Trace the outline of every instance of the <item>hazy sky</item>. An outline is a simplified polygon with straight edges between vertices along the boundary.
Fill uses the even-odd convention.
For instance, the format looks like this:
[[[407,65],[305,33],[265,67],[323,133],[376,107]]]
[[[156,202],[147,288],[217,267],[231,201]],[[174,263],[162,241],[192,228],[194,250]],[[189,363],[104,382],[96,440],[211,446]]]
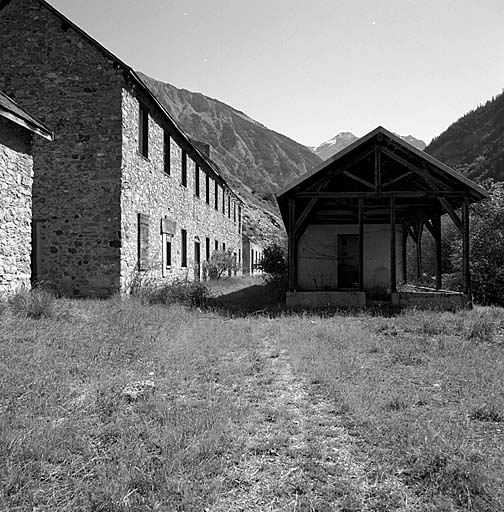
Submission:
[[[266,126],[307,145],[317,145],[344,130],[361,136],[379,125],[403,135],[411,134],[426,141],[439,134],[464,113],[502,91],[504,87],[504,0],[120,0],[48,0],[57,8],[132,67],[160,80],[216,98],[246,113]]]

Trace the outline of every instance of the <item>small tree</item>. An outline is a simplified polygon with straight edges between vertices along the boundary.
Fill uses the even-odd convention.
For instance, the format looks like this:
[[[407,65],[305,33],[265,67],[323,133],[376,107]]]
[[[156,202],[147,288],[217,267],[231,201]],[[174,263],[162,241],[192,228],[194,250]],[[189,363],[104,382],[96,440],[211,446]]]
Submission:
[[[210,279],[219,279],[226,273],[235,273],[238,269],[238,265],[235,256],[231,250],[227,250],[225,251],[214,251],[209,260],[203,262],[203,268],[204,272],[208,277]]]
[[[267,281],[273,281],[283,283],[287,275],[287,261],[285,248],[275,243],[264,249],[261,261],[257,264],[257,268],[265,273]]]

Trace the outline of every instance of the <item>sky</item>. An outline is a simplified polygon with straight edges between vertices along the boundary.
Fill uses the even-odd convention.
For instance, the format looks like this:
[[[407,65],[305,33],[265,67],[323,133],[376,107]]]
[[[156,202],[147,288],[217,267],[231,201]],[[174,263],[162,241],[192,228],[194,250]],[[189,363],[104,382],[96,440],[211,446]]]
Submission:
[[[504,90],[504,0],[104,0],[48,0],[51,4],[133,68],[155,78],[220,100],[244,112],[264,125],[305,145],[316,146],[344,130],[361,137],[379,125],[404,136],[409,134],[428,142],[463,115]]]

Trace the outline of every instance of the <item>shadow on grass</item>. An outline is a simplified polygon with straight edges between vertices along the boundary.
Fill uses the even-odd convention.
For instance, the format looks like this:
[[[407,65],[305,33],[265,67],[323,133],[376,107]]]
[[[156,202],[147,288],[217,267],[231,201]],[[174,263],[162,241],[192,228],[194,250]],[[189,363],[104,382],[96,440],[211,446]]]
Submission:
[[[210,307],[221,313],[237,317],[248,316],[256,314],[263,314],[273,316],[279,316],[287,311],[284,296],[277,288],[267,284],[257,285],[248,286],[239,290],[228,293],[224,293],[213,298],[209,302]]]

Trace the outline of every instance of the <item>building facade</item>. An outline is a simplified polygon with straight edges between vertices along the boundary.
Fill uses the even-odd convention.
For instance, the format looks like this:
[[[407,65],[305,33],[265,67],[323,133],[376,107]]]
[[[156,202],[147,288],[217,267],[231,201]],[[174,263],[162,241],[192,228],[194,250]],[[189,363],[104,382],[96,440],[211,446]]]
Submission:
[[[0,92],[0,194],[1,200],[0,223],[0,295],[11,292],[30,285],[31,271],[32,188],[33,178],[33,171],[32,144],[34,134],[50,140],[52,135],[43,125],[22,109],[10,98]]]
[[[11,0],[0,3],[0,52],[2,60],[0,87],[40,118],[54,131],[54,142],[34,141],[33,152],[35,161],[33,191],[34,235],[37,239],[37,262],[33,277],[53,284],[58,291],[73,296],[107,296],[118,291],[126,291],[139,272],[146,272],[159,279],[198,278],[202,263],[216,249],[226,248],[237,251],[241,244],[241,203],[209,158],[187,137],[133,70],[43,0]]]
[[[263,254],[263,248],[246,235],[243,235],[242,243],[243,247],[243,256],[242,269],[243,275],[253,275],[263,273],[256,266],[261,262]]]

